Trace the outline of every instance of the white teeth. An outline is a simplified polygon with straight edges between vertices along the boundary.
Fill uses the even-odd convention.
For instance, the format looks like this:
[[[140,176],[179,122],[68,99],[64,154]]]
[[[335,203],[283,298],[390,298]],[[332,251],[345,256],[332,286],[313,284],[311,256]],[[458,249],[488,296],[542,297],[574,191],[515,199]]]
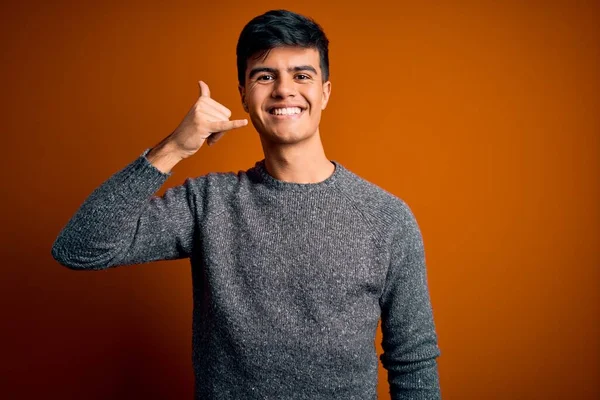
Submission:
[[[274,109],[272,110],[272,114],[277,115],[289,115],[300,114],[302,110],[298,107],[291,107],[289,108],[280,108]]]

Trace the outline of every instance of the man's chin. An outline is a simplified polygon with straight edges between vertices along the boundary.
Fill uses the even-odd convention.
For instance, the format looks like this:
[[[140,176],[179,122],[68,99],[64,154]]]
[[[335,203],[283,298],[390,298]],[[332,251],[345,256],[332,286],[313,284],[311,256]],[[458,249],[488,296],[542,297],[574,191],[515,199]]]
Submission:
[[[304,134],[292,131],[265,131],[267,132],[260,133],[261,139],[271,143],[282,144],[292,144],[301,142],[309,138],[309,135]]]

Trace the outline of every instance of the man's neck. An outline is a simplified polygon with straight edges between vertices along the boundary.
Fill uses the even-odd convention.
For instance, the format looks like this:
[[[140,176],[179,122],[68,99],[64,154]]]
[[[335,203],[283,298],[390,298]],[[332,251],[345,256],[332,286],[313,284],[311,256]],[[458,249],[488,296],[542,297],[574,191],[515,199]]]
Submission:
[[[332,175],[335,169],[334,164],[326,157],[318,132],[315,136],[304,142],[291,145],[281,145],[263,146],[265,157],[265,166],[269,174],[276,179],[287,182],[300,183],[317,183],[325,180]]]

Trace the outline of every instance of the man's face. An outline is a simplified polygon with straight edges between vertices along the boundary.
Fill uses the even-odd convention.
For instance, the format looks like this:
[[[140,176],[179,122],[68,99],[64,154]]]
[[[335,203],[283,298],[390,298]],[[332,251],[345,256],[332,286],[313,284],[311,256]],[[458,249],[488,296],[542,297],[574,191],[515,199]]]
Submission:
[[[239,88],[243,103],[246,103],[251,121],[264,140],[281,144],[296,143],[311,137],[318,131],[322,111],[326,108],[332,84],[328,81],[323,83],[318,50],[310,48],[288,47],[279,47],[271,50],[265,59],[249,59],[246,71],[246,81],[244,86]]]

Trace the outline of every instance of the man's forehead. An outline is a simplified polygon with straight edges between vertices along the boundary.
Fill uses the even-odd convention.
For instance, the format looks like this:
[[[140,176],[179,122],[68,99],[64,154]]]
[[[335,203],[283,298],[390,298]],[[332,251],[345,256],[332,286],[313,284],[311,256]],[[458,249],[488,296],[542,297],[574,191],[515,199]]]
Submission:
[[[296,69],[303,66],[312,66],[316,71],[320,71],[320,62],[318,50],[311,48],[287,47],[277,47],[270,50],[262,57],[250,57],[247,64],[247,68],[250,69],[265,67],[284,71]]]

